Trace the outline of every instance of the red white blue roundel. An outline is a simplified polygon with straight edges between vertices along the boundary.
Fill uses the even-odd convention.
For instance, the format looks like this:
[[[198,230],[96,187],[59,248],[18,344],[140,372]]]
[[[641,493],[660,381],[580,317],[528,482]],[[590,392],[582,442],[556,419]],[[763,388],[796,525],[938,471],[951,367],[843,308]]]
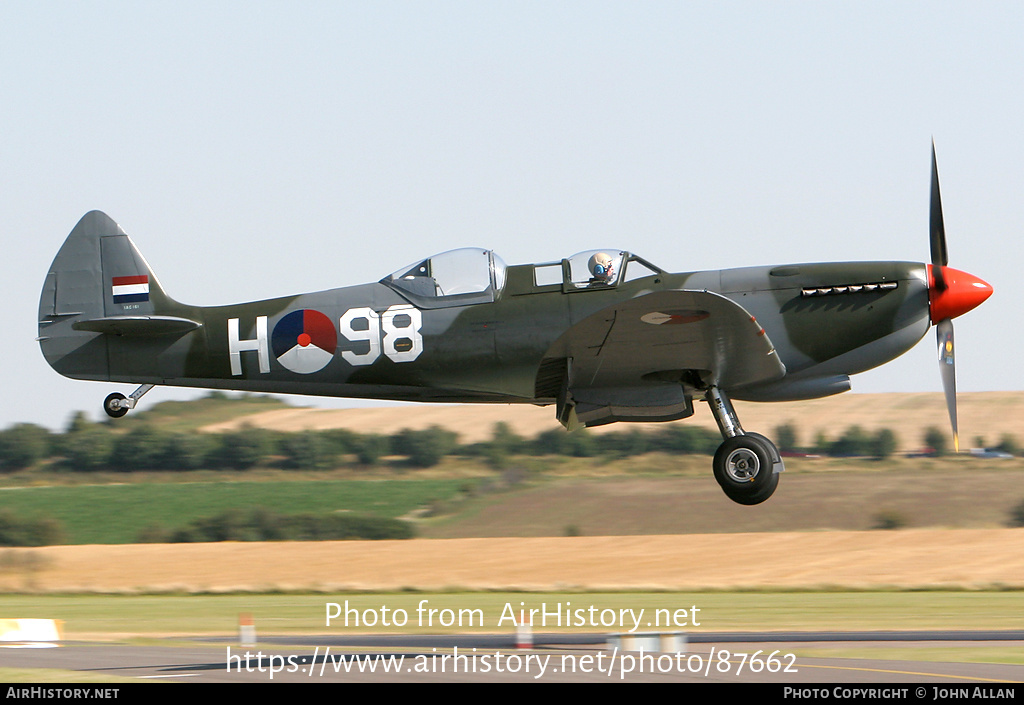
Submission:
[[[278,361],[288,370],[302,374],[311,374],[324,368],[333,358],[337,343],[337,335],[334,325],[327,316],[318,311],[310,309],[302,309],[287,314],[275,325],[271,338],[272,349]]]

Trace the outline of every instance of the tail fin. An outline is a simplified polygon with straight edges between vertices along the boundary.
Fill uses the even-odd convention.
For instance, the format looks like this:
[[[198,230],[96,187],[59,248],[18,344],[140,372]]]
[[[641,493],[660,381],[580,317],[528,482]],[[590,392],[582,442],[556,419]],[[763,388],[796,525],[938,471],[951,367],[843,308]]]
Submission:
[[[40,303],[40,319],[48,315],[98,317],[122,315],[129,311],[137,315],[154,314],[167,299],[149,266],[124,231],[107,215],[99,211],[91,211],[82,217],[65,241],[50,267]]]
[[[149,266],[125,232],[107,215],[99,211],[91,211],[81,218],[58,252],[46,276],[39,307],[39,340],[47,362],[63,375],[83,379],[110,379],[110,364],[105,336],[96,333],[114,332],[111,321],[145,321],[177,308],[175,302],[166,296]]]

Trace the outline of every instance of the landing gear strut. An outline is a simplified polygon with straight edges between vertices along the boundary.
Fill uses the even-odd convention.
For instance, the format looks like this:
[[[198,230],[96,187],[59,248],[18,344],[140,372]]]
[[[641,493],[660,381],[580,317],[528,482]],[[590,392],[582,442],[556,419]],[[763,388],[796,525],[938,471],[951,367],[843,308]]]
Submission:
[[[127,414],[129,410],[133,409],[140,398],[156,386],[152,384],[145,384],[136,389],[127,399],[123,394],[116,392],[108,395],[103,403],[103,407],[106,414],[112,418],[120,418]]]
[[[779,473],[785,468],[778,450],[770,440],[759,434],[744,432],[729,400],[718,387],[712,386],[706,391],[705,398],[708,402],[724,440],[715,454],[713,463],[714,475],[727,496],[735,502],[746,505],[758,504],[768,499],[778,486]]]

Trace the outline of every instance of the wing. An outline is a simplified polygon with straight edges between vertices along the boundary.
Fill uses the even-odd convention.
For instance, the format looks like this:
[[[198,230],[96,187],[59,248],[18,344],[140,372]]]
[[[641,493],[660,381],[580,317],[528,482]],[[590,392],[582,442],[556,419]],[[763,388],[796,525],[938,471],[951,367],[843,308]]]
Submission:
[[[603,309],[579,322],[563,334],[549,352],[548,357],[564,357],[570,360],[565,388],[576,403],[580,420],[589,425],[616,420],[656,420],[688,416],[692,411],[684,384],[690,387],[717,385],[727,390],[780,379],[787,372],[765,331],[749,312],[726,297],[711,292],[682,290],[645,294]]]

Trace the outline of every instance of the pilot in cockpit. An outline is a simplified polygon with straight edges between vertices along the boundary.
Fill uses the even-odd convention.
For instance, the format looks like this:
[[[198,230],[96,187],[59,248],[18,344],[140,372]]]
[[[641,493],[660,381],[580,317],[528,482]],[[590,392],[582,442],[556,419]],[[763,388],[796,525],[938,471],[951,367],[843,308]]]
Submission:
[[[613,280],[615,275],[613,259],[606,253],[602,252],[598,252],[591,257],[588,263],[588,269],[592,276],[587,285],[589,286],[609,285]]]

